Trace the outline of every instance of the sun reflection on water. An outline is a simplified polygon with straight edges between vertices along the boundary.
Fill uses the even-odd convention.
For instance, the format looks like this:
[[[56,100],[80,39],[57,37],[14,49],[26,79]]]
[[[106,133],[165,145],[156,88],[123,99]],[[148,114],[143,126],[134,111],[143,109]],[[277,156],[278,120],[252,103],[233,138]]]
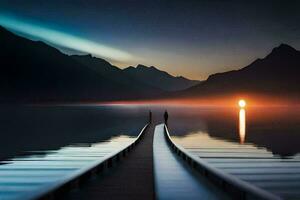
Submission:
[[[240,143],[243,144],[244,144],[245,140],[246,132],[246,113],[245,109],[241,108],[243,109],[240,109],[239,114],[239,131]]]

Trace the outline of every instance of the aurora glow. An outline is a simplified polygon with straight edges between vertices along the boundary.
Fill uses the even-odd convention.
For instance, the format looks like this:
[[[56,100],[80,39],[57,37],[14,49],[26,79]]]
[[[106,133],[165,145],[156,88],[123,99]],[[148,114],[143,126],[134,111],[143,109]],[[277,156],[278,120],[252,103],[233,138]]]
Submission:
[[[31,23],[24,20],[21,20],[15,17],[10,16],[0,15],[0,25],[7,28],[20,33],[29,35],[45,41],[59,46],[68,48],[82,52],[87,53],[94,54],[92,55],[110,59],[118,61],[128,61],[133,57],[129,53],[104,45],[70,34],[37,25]]]

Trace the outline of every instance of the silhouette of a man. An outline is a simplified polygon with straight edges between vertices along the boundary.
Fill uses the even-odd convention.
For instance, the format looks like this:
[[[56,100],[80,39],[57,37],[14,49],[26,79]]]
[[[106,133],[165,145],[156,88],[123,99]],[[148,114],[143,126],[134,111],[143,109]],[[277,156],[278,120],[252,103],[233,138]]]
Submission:
[[[153,122],[152,121],[152,113],[150,109],[149,111],[149,123]]]
[[[165,111],[164,115],[164,119],[166,126],[168,123],[168,113],[169,112]]]

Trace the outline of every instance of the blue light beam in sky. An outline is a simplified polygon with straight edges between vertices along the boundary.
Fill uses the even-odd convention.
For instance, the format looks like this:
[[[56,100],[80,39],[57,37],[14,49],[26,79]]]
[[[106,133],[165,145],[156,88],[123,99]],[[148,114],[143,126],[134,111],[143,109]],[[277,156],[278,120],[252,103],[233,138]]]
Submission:
[[[129,53],[104,45],[83,38],[59,31],[33,24],[19,19],[15,17],[3,15],[0,14],[0,25],[7,28],[20,33],[29,35],[53,44],[82,52],[93,54],[95,56],[103,57],[114,60],[124,62],[128,61],[133,57]]]

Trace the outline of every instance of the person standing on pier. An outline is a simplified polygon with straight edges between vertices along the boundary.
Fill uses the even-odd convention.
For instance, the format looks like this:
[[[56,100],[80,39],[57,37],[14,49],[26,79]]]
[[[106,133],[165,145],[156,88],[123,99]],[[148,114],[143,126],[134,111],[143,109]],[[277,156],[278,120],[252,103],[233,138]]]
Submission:
[[[168,113],[169,112],[165,111],[164,116],[164,120],[166,125],[168,125]]]
[[[149,111],[149,124],[151,124],[152,120],[152,113],[150,109]]]

